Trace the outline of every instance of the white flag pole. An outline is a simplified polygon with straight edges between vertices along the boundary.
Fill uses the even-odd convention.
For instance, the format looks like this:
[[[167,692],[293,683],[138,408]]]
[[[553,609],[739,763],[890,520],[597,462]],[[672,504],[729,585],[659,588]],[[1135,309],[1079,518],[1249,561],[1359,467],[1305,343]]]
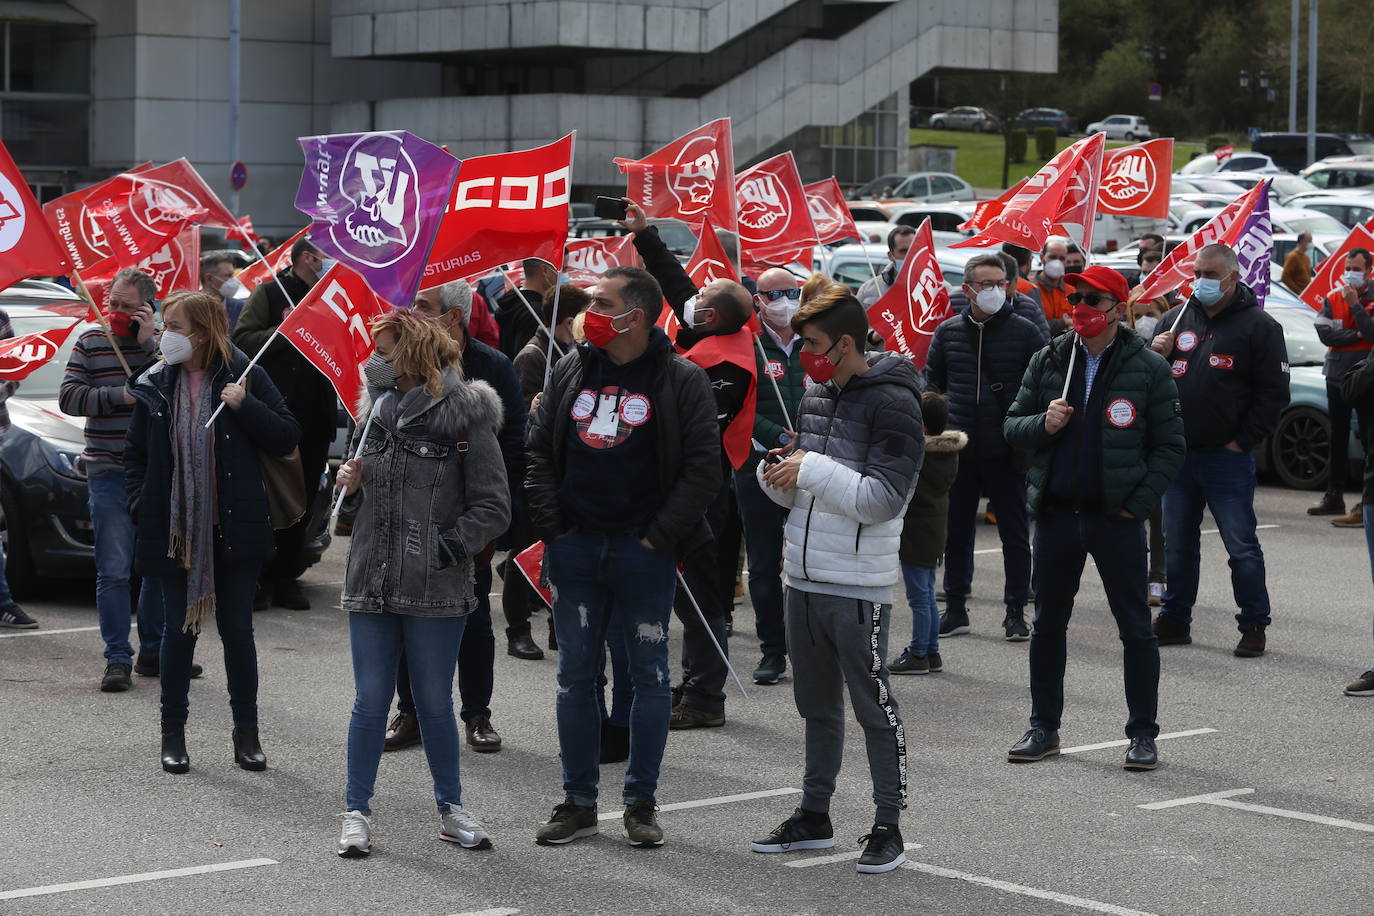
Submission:
[[[1061,399],[1066,400],[1068,395],[1075,363],[1078,346],[1078,339],[1077,334],[1073,334],[1073,339],[1070,344],[1071,354]]]
[[[548,316],[546,331],[548,336],[546,355],[546,364],[543,382],[543,387],[547,389],[553,366],[553,353],[555,346],[555,326],[558,321],[558,314],[562,283],[555,278],[555,294],[553,304]],[[571,133],[569,148],[570,163],[575,160],[576,128]],[[564,246],[560,256],[560,260],[566,260],[566,236]]]
[[[758,336],[753,336],[762,362],[764,374],[768,376],[786,421],[788,430],[796,431],[782,396],[777,381],[767,370],[769,361]]]
[[[676,574],[679,583],[692,604],[702,622],[707,634],[723,660],[730,674],[739,688],[742,695],[748,700],[748,694],[730,662],[726,653],[720,644],[706,619],[703,611],[687,584],[680,569]]]
[[[359,458],[365,444],[377,410],[377,404],[374,403],[371,408],[360,437],[358,446],[353,456],[353,460]],[[338,487],[329,516],[330,521],[335,520],[339,514],[344,496],[344,489]]]
[[[523,293],[514,285],[509,276],[509,272],[502,270],[502,275],[507,287],[525,307],[534,318],[538,326],[544,327],[544,319],[534,308],[525,297]]]
[[[1170,329],[1171,334],[1175,333],[1186,311],[1188,303],[1186,301],[1180,305],[1178,314]]]

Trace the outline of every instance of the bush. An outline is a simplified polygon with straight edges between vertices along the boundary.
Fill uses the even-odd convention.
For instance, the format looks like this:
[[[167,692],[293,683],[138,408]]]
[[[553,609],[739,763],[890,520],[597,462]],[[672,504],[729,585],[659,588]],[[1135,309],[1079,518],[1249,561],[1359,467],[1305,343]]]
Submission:
[[[1057,138],[1055,128],[1048,126],[1035,127],[1036,158],[1047,162],[1055,155]]]
[[[1220,147],[1228,145],[1232,142],[1226,135],[1208,135],[1204,140],[1204,145],[1207,151],[1211,152]]]
[[[1010,131],[1007,141],[1007,157],[1009,162],[1018,163],[1026,161],[1028,135],[1026,130],[1017,128]]]

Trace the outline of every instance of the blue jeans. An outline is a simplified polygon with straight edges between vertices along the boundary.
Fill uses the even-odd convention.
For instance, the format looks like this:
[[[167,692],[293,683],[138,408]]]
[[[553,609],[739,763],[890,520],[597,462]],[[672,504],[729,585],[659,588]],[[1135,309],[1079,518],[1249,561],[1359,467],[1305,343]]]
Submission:
[[[939,651],[940,613],[936,604],[935,583],[935,569],[907,563],[901,563],[908,603],[912,613],[912,637],[906,652],[913,657],[924,658]]]
[[[1364,527],[1366,538],[1367,549],[1371,564],[1371,577],[1374,578],[1374,504],[1365,504],[1363,508],[1364,516]],[[1374,664],[1370,664],[1370,670],[1374,670]]]
[[[976,530],[983,520],[979,508],[980,494],[987,493],[996,517],[1002,550],[1005,579],[1003,600],[1005,605],[1023,610],[1028,600],[1031,576],[1030,528],[1026,496],[1027,474],[1013,469],[1008,458],[993,460],[961,460],[955,480],[950,489],[945,563],[944,588],[949,610],[964,610],[970,594],[975,565],[974,558]]]
[[[132,664],[134,652],[130,643],[131,607],[130,582],[135,544],[135,528],[129,509],[123,471],[108,471],[88,479],[89,507],[94,529],[96,573],[96,602],[102,637],[106,645],[104,656],[108,663]],[[141,654],[159,655],[164,625],[164,611],[160,589],[149,583],[141,590],[138,605],[137,624]]]
[[[0,608],[13,603],[13,600],[8,583],[5,571],[6,561],[6,557],[2,549],[0,552]]]
[[[458,672],[460,704],[460,717],[466,724],[481,716],[491,717],[490,705],[494,689],[494,637],[491,619],[490,593],[493,582],[493,568],[488,564],[476,568],[474,575],[474,586],[478,604],[476,609],[464,617],[464,632],[460,642]],[[416,707],[410,684],[407,658],[403,649],[399,663],[397,678],[398,712],[416,716]]]
[[[1163,501],[1167,579],[1162,611],[1184,626],[1190,625],[1199,585],[1201,553],[1200,533],[1204,507],[1210,510],[1229,556],[1233,594],[1240,611],[1236,616],[1239,630],[1257,626],[1267,627],[1271,621],[1263,554],[1256,532],[1257,521],[1254,510],[1255,464],[1252,455],[1223,449],[1189,451],[1181,469],[1168,488]]]
[[[600,535],[574,531],[546,546],[545,562],[554,592],[553,616],[559,649],[556,712],[565,791],[572,804],[595,805],[598,794],[601,714],[596,681],[602,669],[602,645],[609,639],[621,639],[627,654],[634,697],[629,718],[630,754],[624,785],[624,803],[656,800],[657,782],[667,738],[671,700],[668,631],[676,585],[674,553],[646,549],[637,537]],[[613,617],[619,617],[618,632],[607,633]]]
[[[459,740],[452,699],[454,675],[465,622],[465,617],[422,617],[385,613],[352,613],[348,615],[356,695],[347,736],[346,809],[371,814],[370,804],[385,740],[386,719],[396,687],[398,662],[404,647],[425,752],[433,781],[435,802],[441,812],[446,804],[460,805]]]
[[[628,728],[630,724],[630,714],[634,698],[634,690],[629,670],[629,657],[624,640],[618,637],[620,625],[617,613],[613,610],[608,626],[609,637],[602,648],[602,654],[597,681],[601,718],[611,725],[622,728]],[[608,681],[605,671],[607,655],[611,665],[611,706],[607,708],[605,691]]]
[[[787,647],[781,572],[783,559],[784,527],[789,511],[775,503],[763,492],[753,472],[735,471],[734,476],[737,502],[742,520],[748,569],[748,587],[755,614],[755,624],[763,655],[785,655]]]

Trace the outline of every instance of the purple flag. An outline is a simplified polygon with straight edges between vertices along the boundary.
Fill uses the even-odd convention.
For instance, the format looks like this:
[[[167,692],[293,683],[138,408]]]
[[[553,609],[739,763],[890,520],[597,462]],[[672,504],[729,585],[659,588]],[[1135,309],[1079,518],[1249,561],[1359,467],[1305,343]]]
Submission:
[[[1245,220],[1233,244],[1239,264],[1240,280],[1252,288],[1261,307],[1265,304],[1271,281],[1270,268],[1273,244],[1273,235],[1268,195],[1267,191],[1259,196],[1252,211]]]
[[[461,163],[445,150],[402,130],[297,138],[305,157],[305,167],[294,205],[313,220],[307,236],[324,253],[356,270],[379,296],[396,307],[410,307],[421,281],[431,248]]]

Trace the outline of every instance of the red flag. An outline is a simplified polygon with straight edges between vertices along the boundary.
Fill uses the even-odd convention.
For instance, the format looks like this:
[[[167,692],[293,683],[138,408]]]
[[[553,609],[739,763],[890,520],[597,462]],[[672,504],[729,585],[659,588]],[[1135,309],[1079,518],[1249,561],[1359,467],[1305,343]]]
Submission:
[[[188,160],[182,158],[162,165],[116,176],[116,188],[123,184],[128,193],[155,201],[158,207],[173,210],[204,210],[205,214],[197,220],[207,225],[233,230],[238,224],[237,220]]]
[[[262,283],[270,281],[273,274],[283,271],[291,265],[290,252],[295,243],[305,236],[310,227],[306,226],[262,258],[255,261],[235,275],[241,284],[250,292]]]
[[[29,375],[52,360],[75,328],[82,323],[80,319],[65,326],[0,340],[0,380],[11,381],[21,381]]]
[[[810,214],[820,244],[826,244],[846,239],[863,240],[836,179],[833,177],[803,186]]]
[[[16,281],[30,277],[60,275],[70,270],[70,264],[62,244],[43,217],[40,207],[4,144],[0,141],[0,289],[7,288]]]
[[[918,370],[925,368],[931,337],[936,327],[953,314],[947,289],[934,254],[934,243],[928,217],[921,225],[892,287],[867,310],[870,325],[886,342],[887,347],[911,359]]]
[[[955,243],[951,247],[986,247],[999,242],[1007,242],[1037,251],[1052,234],[1065,234],[1085,250],[1089,251],[1101,173],[1104,135],[1099,133],[1082,139],[1063,150],[1026,181],[1021,190],[1008,200],[1002,212],[996,216],[974,237]]]
[[[1152,299],[1162,296],[1192,279],[1194,265],[1198,252],[1208,244],[1225,241],[1229,231],[1244,225],[1262,195],[1267,195],[1270,181],[1260,181],[1256,186],[1239,197],[1202,226],[1185,242],[1175,247],[1147,277],[1137,298]]]
[[[179,234],[168,240],[164,246],[133,266],[152,277],[157,287],[157,298],[165,298],[175,289],[194,290],[200,288],[199,267],[201,243],[199,226],[187,225]],[[97,306],[105,302],[108,288],[120,266],[114,258],[109,258],[89,268],[82,278]]]
[[[515,556],[515,565],[531,586],[539,595],[546,605],[552,608],[552,592],[543,574],[543,561],[545,546],[542,541],[538,541]]]
[[[55,199],[43,206],[43,211],[49,223],[66,248],[69,259],[76,270],[83,271],[111,256],[112,252],[100,228],[91,216],[86,205],[89,200],[101,201],[106,199],[117,181],[124,175],[137,173],[151,168],[151,163],[146,162],[129,171]]]
[[[1330,297],[1338,292],[1340,276],[1344,270],[1344,263],[1350,250],[1358,247],[1374,252],[1374,235],[1371,231],[1374,226],[1374,219],[1363,225],[1358,225],[1353,229],[1335,252],[1327,256],[1317,268],[1311,280],[1300,294],[1300,298],[1315,311],[1320,311],[1323,297]]]
[[[330,380],[342,402],[356,421],[361,421],[356,405],[362,386],[360,367],[372,354],[374,346],[370,331],[371,324],[390,310],[390,306],[378,297],[358,274],[341,264],[335,264],[280,324],[280,334]]]
[[[737,175],[735,181],[738,208],[737,225],[741,255],[745,261],[770,262],[783,257],[794,258],[797,251],[817,244],[817,232],[811,218],[807,199],[793,155],[790,151],[764,161]]]
[[[238,230],[235,234],[238,239],[255,249],[261,242],[261,238],[255,233],[252,221],[251,216],[246,215],[237,221],[237,226]]]
[[[703,125],[639,160],[616,158],[615,163],[627,177],[627,196],[641,205],[648,217],[677,218],[694,226],[708,218],[718,226],[729,227],[735,225],[735,191],[732,181],[734,166],[730,118],[722,118]]]
[[[1018,194],[1029,178],[1023,178],[996,198],[989,200],[978,202],[971,217],[959,226],[959,230],[979,230],[983,228],[995,217],[1001,214],[1008,202]]]
[[[1169,215],[1168,205],[1170,196],[1174,143],[1173,138],[1163,138],[1104,152],[1101,185],[1099,190],[1097,208],[1099,212],[1165,220]]]
[[[1218,166],[1225,164],[1232,156],[1234,152],[1234,145],[1226,145],[1217,148],[1213,152]]]
[[[709,221],[702,223],[698,244],[684,269],[699,290],[709,283],[719,279],[736,280],[735,269],[723,247],[713,226]]]
[[[124,196],[92,204],[90,210],[92,217],[103,232],[112,252],[112,260],[120,266],[135,266],[144,262],[193,222],[184,215],[189,211],[172,208],[164,209],[146,199]]]
[[[637,252],[632,235],[619,236],[608,236],[576,240],[565,245],[564,266],[569,273],[580,270],[598,276],[614,266],[626,266],[643,267]]]
[[[486,274],[505,263],[538,257],[561,269],[568,228],[573,141],[571,134],[553,143],[533,149],[464,159],[426,266],[422,287],[429,288],[453,280]]]

